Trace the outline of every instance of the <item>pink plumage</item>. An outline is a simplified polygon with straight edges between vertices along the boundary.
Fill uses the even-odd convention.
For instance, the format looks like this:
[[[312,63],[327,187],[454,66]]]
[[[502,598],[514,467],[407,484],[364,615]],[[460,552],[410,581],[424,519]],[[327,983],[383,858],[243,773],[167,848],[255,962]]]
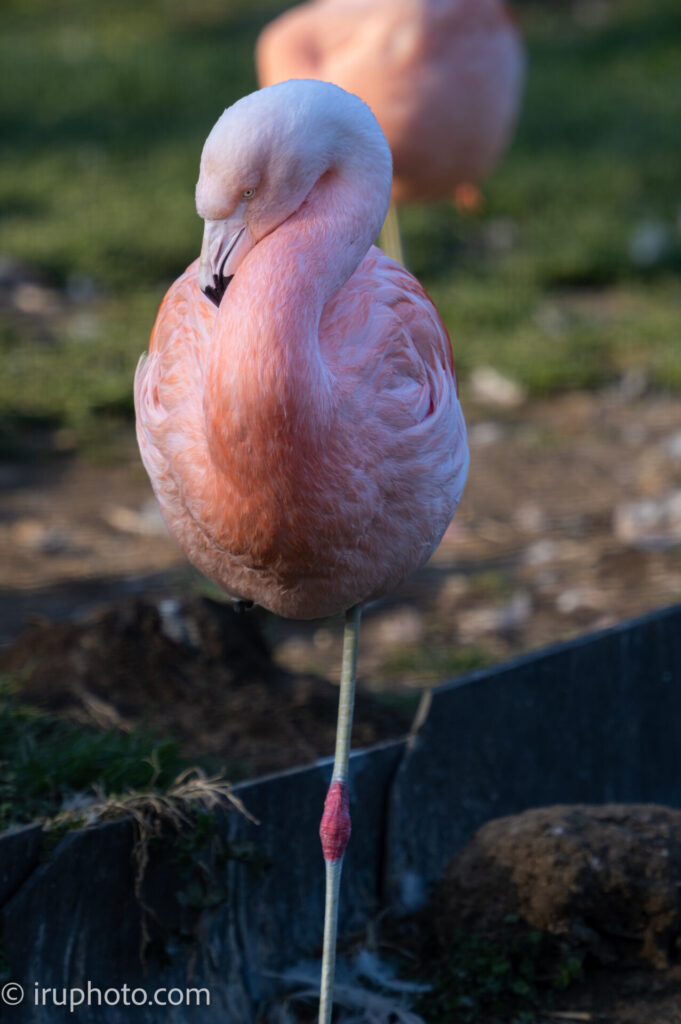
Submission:
[[[256,62],[261,86],[292,78],[312,78],[333,82],[365,99],[375,114],[391,146],[394,162],[393,200],[399,202],[452,196],[461,185],[477,184],[489,174],[508,143],[517,116],[524,81],[525,59],[520,32],[504,0],[311,0],[284,13],[263,30],[256,46]]]
[[[309,618],[328,615],[385,594],[429,558],[454,514],[466,476],[468,454],[448,335],[432,303],[414,277],[370,245],[381,227],[390,196],[390,154],[368,106],[334,86],[316,82],[288,82],[250,95],[226,111],[205,143],[196,203],[207,224],[202,255],[171,287],[160,308],[146,359],[140,362],[135,383],[138,435],[142,456],[168,526],[194,565],[236,598],[254,601],[283,616]],[[208,280],[232,280],[218,308],[200,292],[200,275]]]

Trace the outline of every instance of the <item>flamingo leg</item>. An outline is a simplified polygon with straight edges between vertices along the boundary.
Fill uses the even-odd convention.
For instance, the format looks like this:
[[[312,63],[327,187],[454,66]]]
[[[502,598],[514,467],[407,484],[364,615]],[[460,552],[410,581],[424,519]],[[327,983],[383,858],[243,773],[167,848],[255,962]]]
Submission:
[[[351,829],[347,780],[354,704],[358,642],[361,607],[357,606],[346,611],[334,765],[331,782],[326,799],[320,829],[320,833],[326,868],[326,890],[322,966],[320,990],[319,1024],[331,1024],[333,1005],[333,991],[335,968],[339,897],[343,857]]]
[[[400,231],[397,208],[393,202],[391,202],[388,209],[387,215],[379,236],[378,243],[388,257],[394,260],[404,266],[405,264],[403,248]]]

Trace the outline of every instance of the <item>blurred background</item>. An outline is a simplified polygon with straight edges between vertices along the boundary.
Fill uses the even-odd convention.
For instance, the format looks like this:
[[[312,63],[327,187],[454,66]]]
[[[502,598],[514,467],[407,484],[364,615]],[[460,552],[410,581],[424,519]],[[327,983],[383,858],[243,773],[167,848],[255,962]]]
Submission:
[[[528,84],[513,145],[483,188],[484,202],[475,212],[460,213],[450,203],[409,207],[401,214],[407,262],[435,300],[451,335],[470,434],[472,469],[459,514],[430,565],[366,614],[359,670],[363,689],[410,708],[421,686],[681,600],[681,5],[669,0],[516,0],[514,7],[528,47]],[[202,143],[222,109],[256,87],[252,50],[260,29],[287,5],[280,0],[5,0],[0,9],[0,274],[2,557],[0,572],[0,635],[7,645],[32,623],[83,618],[129,594],[220,596],[188,566],[161,523],[135,445],[132,379],[165,289],[199,252],[202,230],[192,201]],[[340,622],[288,623],[263,615],[262,624],[279,667],[337,679]]]

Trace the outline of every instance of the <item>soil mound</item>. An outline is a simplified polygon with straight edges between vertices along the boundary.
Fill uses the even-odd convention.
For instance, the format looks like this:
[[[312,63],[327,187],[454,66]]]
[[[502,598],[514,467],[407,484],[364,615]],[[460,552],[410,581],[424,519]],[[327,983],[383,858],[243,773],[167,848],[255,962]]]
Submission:
[[[481,828],[453,861],[425,910],[400,922],[398,940],[431,978],[435,966],[437,995],[430,998],[424,1020],[445,1023],[507,1024],[511,1021],[598,1021],[604,1024],[681,1024],[681,811],[654,805],[612,805],[596,806],[553,806],[491,821]],[[528,992],[521,1012],[516,1001],[522,991]]]
[[[606,805],[602,806],[560,806],[538,809],[489,822],[477,832],[463,852],[453,861],[433,903],[436,910],[434,928],[440,942],[445,942],[453,922],[485,933],[508,914],[517,916],[531,927],[556,936],[583,955],[590,955],[603,964],[646,962],[663,969],[678,959],[681,942],[681,811],[653,805]]]
[[[233,779],[299,765],[333,753],[337,707],[337,687],[313,675],[293,675],[274,664],[263,633],[261,615],[257,610],[238,615],[229,605],[204,598],[131,599],[107,608],[81,623],[37,622],[0,655],[0,672],[7,673],[20,684],[22,697],[43,708],[81,722],[126,729],[143,722],[180,741],[182,752],[189,757],[212,756],[222,761]],[[357,699],[353,744],[360,747],[405,733],[410,720],[400,712],[361,693]]]

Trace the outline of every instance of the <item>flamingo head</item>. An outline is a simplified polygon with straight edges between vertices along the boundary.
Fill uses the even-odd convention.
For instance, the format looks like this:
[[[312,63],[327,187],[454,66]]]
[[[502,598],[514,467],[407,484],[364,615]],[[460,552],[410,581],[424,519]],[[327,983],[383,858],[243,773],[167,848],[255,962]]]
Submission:
[[[374,177],[387,207],[391,181],[391,159],[388,145],[371,111],[360,99],[329,83],[309,80],[292,80],[267,87],[245,97],[223,112],[204,144],[196,193],[197,211],[205,223],[199,267],[199,283],[203,292],[218,306],[232,278],[250,250],[300,208],[318,181],[330,170],[340,169],[357,149],[359,135],[367,151],[365,164],[369,169],[369,188]],[[379,229],[386,211],[380,213]]]

